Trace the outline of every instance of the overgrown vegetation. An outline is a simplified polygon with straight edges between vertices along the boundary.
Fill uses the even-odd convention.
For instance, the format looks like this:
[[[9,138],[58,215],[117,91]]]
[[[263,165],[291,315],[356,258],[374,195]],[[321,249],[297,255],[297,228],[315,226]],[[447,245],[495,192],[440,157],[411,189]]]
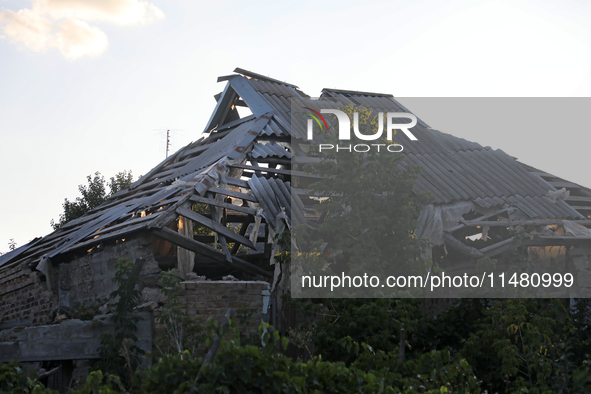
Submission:
[[[163,276],[163,292],[168,298],[158,321],[167,327],[159,345],[158,358],[149,369],[137,369],[140,354],[134,350],[136,320],[130,317],[138,298],[132,264],[121,260],[115,277],[120,288],[111,295],[118,298],[114,320],[117,331],[105,334],[101,343],[101,360],[78,393],[213,393],[485,393],[591,393],[591,329],[589,300],[580,300],[572,307],[551,299],[461,299],[434,317],[428,317],[426,299],[331,299],[295,302],[310,318],[309,323],[289,330],[289,338],[282,338],[273,327],[262,323],[256,340],[243,338],[233,320],[213,362],[203,366],[204,355],[200,345],[210,346],[216,335],[222,336],[219,322],[209,319],[206,332],[184,314],[177,293],[177,279],[173,271]],[[320,193],[334,192],[335,199],[321,208],[327,218],[319,233],[335,240],[319,254],[323,266],[354,272],[384,260],[400,262],[418,261],[422,243],[412,233],[420,206],[428,200],[425,196],[411,195],[412,185],[418,174],[417,168],[407,167],[402,172],[400,159],[392,154],[382,168],[371,156],[351,157],[342,169],[324,167],[322,172],[341,171],[346,177],[315,186]],[[0,381],[14,382],[6,392],[42,392],[43,388],[14,363],[0,368]],[[289,341],[302,350],[297,361],[285,355]],[[376,186],[367,182],[367,164],[382,181]],[[347,209],[356,199],[363,201],[365,214]],[[291,262],[290,252],[282,251],[275,260],[283,265]],[[291,240],[288,232],[276,236],[276,242],[286,247]],[[311,250],[327,240],[315,238]],[[492,264],[492,260],[481,260],[480,265]],[[351,237],[364,242],[351,244]],[[365,249],[355,248],[360,244],[367,245]],[[370,114],[363,113],[367,123]]]
[[[37,376],[35,372],[28,373],[27,371],[16,362],[12,362],[8,363],[0,363],[0,393],[33,393],[37,394],[46,393],[57,393],[57,391],[47,389],[37,380]]]
[[[99,349],[99,358],[92,369],[120,376],[123,382],[129,384],[134,372],[140,364],[140,357],[144,352],[136,345],[137,339],[136,335],[137,325],[141,318],[132,314],[141,296],[141,292],[135,288],[138,280],[137,275],[134,271],[135,265],[128,259],[119,259],[117,262],[114,282],[118,284],[118,289],[110,294],[111,298],[116,300],[114,312],[110,318],[115,326],[114,332],[106,331],[102,333]]]
[[[157,322],[165,326],[164,333],[157,343],[157,353],[159,356],[180,354],[186,351],[191,357],[196,357],[199,349],[203,344],[205,340],[205,335],[200,320],[192,319],[185,314],[178,296],[180,279],[176,274],[176,270],[172,270],[162,274],[162,291],[166,298],[165,306],[161,309]]]
[[[334,300],[327,304],[321,319],[310,327],[303,327],[314,345],[309,358],[294,360],[284,355],[287,340],[271,327],[263,324],[260,329],[258,342],[246,344],[233,320],[214,362],[205,366],[196,382],[195,378],[201,368],[204,354],[185,350],[164,355],[148,369],[135,370],[129,383],[125,368],[119,376],[104,371],[92,372],[80,393],[162,393],[188,393],[192,389],[200,393],[278,393],[337,393],[352,392],[375,393],[552,393],[585,393],[591,390],[590,358],[591,338],[588,317],[589,300],[581,300],[571,309],[566,309],[558,300],[468,300],[462,300],[435,318],[425,318],[422,312],[424,300]],[[0,387],[7,392],[34,392],[45,392],[37,382],[14,363],[0,368],[0,382],[13,382]],[[210,318],[207,329],[207,347],[220,331],[220,324]],[[405,359],[400,363],[399,335],[401,327],[406,328]],[[10,387],[18,387],[20,391],[11,391]]]

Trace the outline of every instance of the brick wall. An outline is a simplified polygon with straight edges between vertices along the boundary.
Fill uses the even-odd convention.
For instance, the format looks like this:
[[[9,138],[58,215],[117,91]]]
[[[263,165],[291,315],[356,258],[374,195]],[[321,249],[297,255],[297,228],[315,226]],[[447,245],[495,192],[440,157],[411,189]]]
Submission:
[[[60,305],[72,307],[77,301],[85,303],[94,301],[98,298],[109,298],[110,293],[118,287],[113,281],[116,270],[116,261],[121,258],[127,258],[132,262],[142,260],[142,269],[140,273],[140,279],[142,283],[153,277],[156,281],[160,274],[160,270],[152,252],[152,236],[138,236],[124,242],[120,242],[115,245],[109,245],[94,253],[90,253],[72,260],[67,264],[60,265],[59,293]]]
[[[268,306],[270,285],[266,282],[260,281],[196,281],[192,282],[181,282],[180,287],[179,299],[185,306],[184,310],[186,315],[202,320],[204,324],[211,315],[220,322],[229,308],[233,308],[237,311],[243,311],[250,315],[249,319],[244,325],[240,326],[241,332],[248,334],[258,332],[258,328],[262,321],[267,321],[269,310]],[[161,332],[164,328],[161,324],[155,323],[155,337],[159,337]],[[160,314],[157,308],[154,312],[155,322]],[[238,316],[234,315],[234,321]]]
[[[65,263],[57,265],[53,264],[54,275],[53,286],[53,291],[48,291],[45,277],[41,272],[29,269],[26,264],[8,269],[0,270],[0,329],[16,325],[41,325],[50,323],[50,312],[59,305],[71,307],[77,302],[91,302],[99,298],[108,298],[110,293],[117,287],[113,280],[116,262],[120,258],[128,258],[132,261],[141,261],[140,281],[144,284],[158,281],[160,270],[152,252],[152,237],[148,235],[141,235],[124,242],[107,246],[95,253],[89,253]]]
[[[43,275],[37,271],[33,271],[25,265],[19,266],[0,271],[0,327],[6,326],[11,324],[36,325],[42,325],[49,323],[49,314],[57,305],[57,295],[47,289]]]

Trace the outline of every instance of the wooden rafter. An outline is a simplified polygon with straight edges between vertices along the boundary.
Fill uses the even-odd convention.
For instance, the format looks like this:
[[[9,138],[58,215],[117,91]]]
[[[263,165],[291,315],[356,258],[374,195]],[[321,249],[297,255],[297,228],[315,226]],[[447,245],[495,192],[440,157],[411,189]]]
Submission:
[[[153,229],[153,234],[170,242],[176,245],[192,251],[196,253],[213,259],[220,262],[225,263],[235,268],[244,272],[256,275],[261,275],[268,278],[273,277],[270,273],[250,263],[235,256],[232,256],[231,261],[226,261],[226,257],[224,253],[214,248],[184,236],[168,228],[165,227],[160,229]]]
[[[190,200],[196,203],[202,203],[216,206],[237,211],[251,215],[256,215],[256,209],[251,208],[232,204],[220,201],[210,198],[202,197],[197,195],[193,195]]]
[[[256,249],[255,245],[248,239],[235,232],[231,229],[211,219],[197,213],[184,207],[180,207],[175,211],[179,214],[187,218],[207,227],[221,235],[238,242],[253,249]]]

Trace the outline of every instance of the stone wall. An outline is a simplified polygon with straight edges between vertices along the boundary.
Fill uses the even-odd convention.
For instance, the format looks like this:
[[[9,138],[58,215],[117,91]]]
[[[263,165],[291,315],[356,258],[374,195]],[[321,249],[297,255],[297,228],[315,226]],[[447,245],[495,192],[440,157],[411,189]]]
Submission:
[[[48,290],[45,276],[37,270],[32,270],[25,264],[0,271],[0,329],[16,326],[44,325],[51,322],[51,311],[58,306],[72,307],[77,302],[85,303],[94,302],[99,298],[108,298],[110,293],[117,287],[113,280],[116,262],[119,258],[128,258],[138,266],[141,285],[145,285],[155,287],[161,271],[152,253],[152,235],[139,235],[132,239],[103,247],[94,251],[73,259],[69,263],[53,264],[52,292]]]
[[[18,325],[43,325],[49,322],[51,310],[57,306],[57,297],[52,291],[48,291],[45,281],[45,278],[41,272],[31,270],[27,265],[22,265],[0,271],[0,329]]]
[[[88,359],[97,358],[101,332],[114,330],[114,324],[110,320],[110,315],[98,315],[91,321],[83,321],[76,319],[66,320],[59,324],[46,325],[35,327],[18,327],[0,331],[0,362],[15,360],[28,362],[35,361],[62,360]],[[135,315],[140,317],[137,333],[138,341],[136,345],[146,352],[152,352],[152,325],[150,313],[139,313]]]
[[[59,305],[71,307],[77,302],[85,303],[94,301],[98,298],[109,298],[110,293],[116,289],[117,285],[112,281],[116,270],[116,262],[121,258],[127,258],[131,261],[141,266],[140,279],[142,286],[147,284],[155,286],[161,272],[154,258],[152,248],[152,238],[149,234],[104,247],[98,251],[89,253],[73,260],[66,264],[59,264]]]
[[[247,334],[258,333],[258,329],[262,321],[268,321],[269,311],[270,289],[269,283],[261,281],[189,281],[180,283],[179,301],[184,305],[184,311],[187,316],[201,320],[204,324],[210,316],[221,321],[229,308],[233,308],[239,313],[234,315],[235,321],[241,313],[245,313],[250,316],[247,322],[240,326],[241,332]],[[155,337],[159,337],[164,329],[162,324],[154,323]],[[154,316],[156,323],[160,313],[159,309],[154,309]]]

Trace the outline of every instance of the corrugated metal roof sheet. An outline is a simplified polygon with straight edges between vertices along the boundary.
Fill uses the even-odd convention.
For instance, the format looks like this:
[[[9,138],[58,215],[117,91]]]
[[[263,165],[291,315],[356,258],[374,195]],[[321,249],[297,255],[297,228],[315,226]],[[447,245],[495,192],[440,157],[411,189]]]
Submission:
[[[269,122],[264,128],[261,132],[260,134],[266,136],[285,136],[289,137],[290,136],[289,132],[289,128],[287,131],[272,118]]]
[[[253,175],[248,182],[249,186],[257,198],[263,209],[263,214],[267,222],[274,228],[276,218],[283,208],[291,222],[291,225],[296,225],[305,224],[305,220],[303,212],[304,206],[296,193],[292,195],[290,183],[276,178],[266,178]]]
[[[241,146],[241,144],[257,120],[253,119],[251,121],[241,124],[224,137],[213,143],[208,149],[204,151],[198,156],[188,161],[186,164],[171,175],[172,178],[179,178],[209,166],[226,155],[232,150],[238,147],[244,150],[247,146]],[[251,139],[246,145],[252,141]]]
[[[251,106],[254,116],[219,127],[225,135],[214,142],[215,135],[189,145],[158,165],[147,175],[128,189],[115,195],[104,204],[80,218],[70,222],[55,232],[1,257],[0,262],[4,267],[23,262],[35,262],[42,254],[58,255],[61,250],[70,251],[80,246],[88,247],[98,233],[97,243],[108,236],[121,236],[126,233],[148,228],[151,222],[168,209],[174,210],[174,204],[184,198],[182,188],[168,188],[174,178],[191,177],[208,169],[225,156],[236,158],[244,153],[252,146],[252,158],[272,157],[291,158],[291,153],[277,143],[251,143],[258,136],[280,139],[289,136],[306,139],[306,121],[297,115],[292,119],[290,99],[304,100],[307,106],[319,110],[326,107],[336,109],[349,104],[366,107],[383,112],[411,112],[391,96],[359,92],[327,90],[322,93],[323,101],[312,100],[293,85],[247,73],[247,77],[236,75],[228,79],[229,83],[246,103]],[[493,149],[431,129],[419,119],[419,123],[412,131],[419,141],[412,141],[403,133],[397,133],[393,139],[404,146],[405,161],[402,165],[417,164],[424,168],[415,185],[415,192],[433,192],[436,203],[447,204],[457,201],[471,201],[486,209],[513,205],[528,217],[578,219],[585,218],[563,200],[553,201],[546,196],[548,190],[557,190],[541,177],[530,173],[530,169],[502,151]],[[292,196],[290,183],[277,178],[266,178],[253,175],[247,183],[263,208],[266,219],[274,227],[276,215],[284,208],[295,225],[305,223],[303,203],[296,194]],[[138,214],[148,207],[162,207],[144,218]]]
[[[473,201],[485,208],[510,204],[515,205],[530,217],[553,218],[572,218],[581,219],[585,218],[561,199],[555,203],[544,197],[549,190],[556,189],[542,179],[532,174],[512,157],[500,150],[495,150],[430,128],[419,119],[419,123],[411,130],[418,141],[411,141],[404,133],[400,132],[393,136],[393,141],[404,146],[403,152],[409,164],[416,164],[423,167],[421,178],[416,182],[415,191],[433,193],[437,203],[444,204],[456,201],[466,200]],[[361,106],[382,112],[410,112],[393,98],[382,95],[372,96],[350,92],[342,94],[330,90],[326,95],[331,100],[326,102],[308,99],[300,99],[309,107],[319,111],[323,108],[336,108],[350,104]],[[293,122],[292,135],[304,139],[306,127],[303,123]]]
[[[254,158],[266,158],[271,157],[284,158],[288,158],[288,159],[292,157],[291,153],[287,151],[284,147],[276,143],[258,143],[254,145],[253,149],[250,154]]]

